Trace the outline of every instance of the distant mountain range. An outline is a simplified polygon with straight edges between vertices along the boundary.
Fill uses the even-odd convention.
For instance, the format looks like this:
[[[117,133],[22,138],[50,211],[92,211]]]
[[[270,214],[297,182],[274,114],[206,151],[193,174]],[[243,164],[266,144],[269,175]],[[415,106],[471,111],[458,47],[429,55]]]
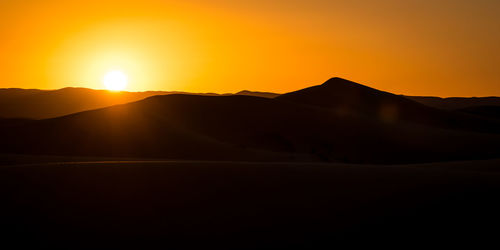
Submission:
[[[16,118],[39,119],[53,118],[78,112],[106,107],[114,105],[127,103],[143,99],[148,97],[157,95],[180,94],[190,94],[210,96],[227,95],[233,95],[231,94],[199,93],[193,93],[173,91],[119,92],[113,92],[105,90],[97,90],[85,88],[66,88],[55,90],[21,89],[11,88],[6,89],[0,89],[0,117],[5,118]],[[234,95],[244,95],[268,97],[270,98],[278,95],[278,94],[263,92],[241,91]]]
[[[85,88],[66,88],[55,90],[23,89],[15,88],[5,88],[0,90],[0,118],[47,119],[79,112],[89,110],[137,101],[152,96],[158,95],[181,94],[212,96],[243,95],[270,98],[274,98],[280,96],[280,94],[269,92],[263,92],[244,90],[233,94],[229,93],[224,94],[210,93],[194,93],[174,91],[118,92],[113,92],[105,90],[97,90]],[[500,106],[500,97],[473,97],[469,98],[461,97],[444,98],[436,97],[414,96],[405,96],[401,96],[431,107],[448,110],[465,111],[463,112],[497,118],[497,112],[482,112],[483,109],[496,109],[491,107]],[[343,92],[339,91],[335,99],[342,98]],[[480,110],[478,112],[474,110],[477,106]],[[389,109],[384,112],[392,112]]]
[[[487,106],[500,106],[500,97],[456,97],[442,98],[438,97],[416,96],[403,96],[407,98],[429,106],[447,110],[457,110],[474,107]]]
[[[325,161],[367,163],[405,163],[488,158],[500,157],[500,121],[479,115],[430,107],[405,97],[381,91],[339,78],[332,78],[323,84],[271,98],[271,93],[245,92],[234,95],[217,95],[171,94],[151,96],[139,101],[42,120],[0,120],[0,153],[159,158],[209,160],[281,161]],[[139,97],[130,93],[121,93],[131,100]],[[120,94],[106,92],[101,95]],[[126,101],[124,97],[114,101]]]
[[[268,92],[264,92],[252,91],[245,90],[238,92],[234,95],[243,95],[252,96],[268,98],[274,98],[280,95],[280,94]]]

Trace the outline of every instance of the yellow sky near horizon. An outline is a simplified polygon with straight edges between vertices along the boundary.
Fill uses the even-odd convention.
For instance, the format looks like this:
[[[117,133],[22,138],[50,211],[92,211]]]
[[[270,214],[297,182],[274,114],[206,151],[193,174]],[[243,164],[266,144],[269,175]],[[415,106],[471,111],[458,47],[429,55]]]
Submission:
[[[0,51],[3,59],[0,63],[0,87],[55,89],[71,86],[103,89],[102,77],[109,71],[120,70],[127,74],[129,79],[127,91],[155,90],[228,93],[245,89],[283,93],[321,83],[334,75],[398,94],[448,96],[500,96],[500,14],[500,1],[488,0],[468,1],[464,0],[410,1],[385,0],[381,1],[289,0],[247,0],[243,1],[213,0],[170,1],[152,0],[133,1],[127,0],[89,0],[85,1],[35,0],[21,1],[8,0],[0,2]]]

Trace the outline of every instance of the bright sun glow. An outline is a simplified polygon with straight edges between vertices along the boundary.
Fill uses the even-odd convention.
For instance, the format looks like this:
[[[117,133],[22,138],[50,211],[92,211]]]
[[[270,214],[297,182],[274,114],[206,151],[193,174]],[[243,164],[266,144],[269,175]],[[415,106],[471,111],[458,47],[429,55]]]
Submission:
[[[127,85],[128,81],[128,76],[121,71],[115,70],[109,72],[104,76],[103,80],[104,86],[105,84],[106,89],[113,91],[120,91],[125,89]]]

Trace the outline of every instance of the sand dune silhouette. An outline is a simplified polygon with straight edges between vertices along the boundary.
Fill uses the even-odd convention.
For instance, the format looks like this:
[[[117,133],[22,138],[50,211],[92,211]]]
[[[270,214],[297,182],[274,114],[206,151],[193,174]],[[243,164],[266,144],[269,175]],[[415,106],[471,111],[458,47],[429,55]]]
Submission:
[[[338,78],[333,78],[321,85],[271,98],[235,95],[227,96],[172,95],[153,96],[136,102],[49,119],[3,126],[1,148],[2,153],[18,153],[68,155],[137,157],[152,157],[178,159],[307,161],[330,161],[368,163],[401,163],[459,159],[480,159],[500,156],[498,122],[464,114],[435,109],[393,94],[376,90],[362,85]]]

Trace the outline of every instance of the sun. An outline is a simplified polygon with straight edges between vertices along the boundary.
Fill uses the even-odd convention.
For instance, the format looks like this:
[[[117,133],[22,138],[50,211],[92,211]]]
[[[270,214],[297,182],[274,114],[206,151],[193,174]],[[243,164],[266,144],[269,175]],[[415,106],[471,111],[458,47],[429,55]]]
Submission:
[[[103,78],[103,82],[106,88],[107,89],[113,91],[121,91],[125,89],[127,85],[128,81],[128,78],[126,74],[121,71],[117,70],[113,70],[105,74]]]

